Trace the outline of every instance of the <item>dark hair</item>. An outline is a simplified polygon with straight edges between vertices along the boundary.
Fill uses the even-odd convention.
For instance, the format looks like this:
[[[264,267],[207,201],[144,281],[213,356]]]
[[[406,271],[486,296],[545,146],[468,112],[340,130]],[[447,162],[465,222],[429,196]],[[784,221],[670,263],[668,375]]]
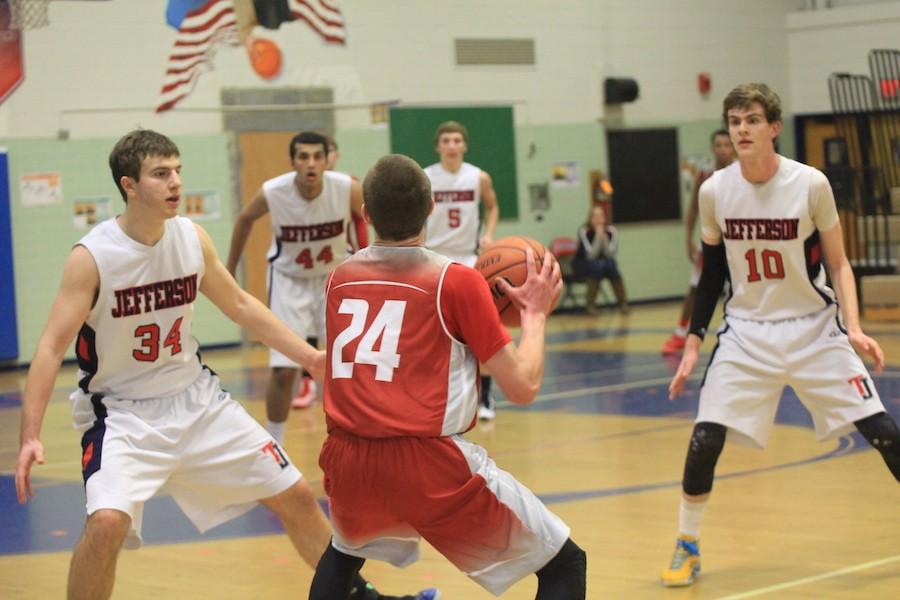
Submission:
[[[737,85],[726,97],[723,103],[723,121],[728,124],[728,111],[735,108],[740,109],[747,109],[755,102],[762,106],[766,120],[771,124],[782,121],[781,101],[779,96],[764,83],[750,83]]]
[[[328,145],[328,139],[326,136],[310,131],[303,131],[294,136],[290,142],[289,153],[291,160],[295,159],[296,149],[296,145],[301,144],[320,144],[323,148],[323,154],[326,158],[329,150]]]
[[[727,129],[719,128],[713,132],[710,136],[710,142],[713,143],[718,136],[724,136],[730,139],[730,135]]]
[[[366,175],[363,184],[363,193],[366,210],[379,237],[385,240],[404,240],[418,235],[422,230],[431,208],[432,200],[430,180],[416,162],[406,156],[398,154],[390,154],[379,159]]]
[[[440,124],[434,135],[434,145],[436,147],[442,134],[449,133],[460,133],[462,136],[465,143],[468,143],[468,132],[466,127],[460,123],[455,121],[447,121]]]
[[[139,182],[142,161],[149,156],[166,157],[181,156],[178,148],[174,142],[166,136],[151,130],[138,129],[130,132],[124,136],[116,143],[109,156],[109,165],[113,179],[123,198],[127,203],[127,195],[120,181],[124,175]]]

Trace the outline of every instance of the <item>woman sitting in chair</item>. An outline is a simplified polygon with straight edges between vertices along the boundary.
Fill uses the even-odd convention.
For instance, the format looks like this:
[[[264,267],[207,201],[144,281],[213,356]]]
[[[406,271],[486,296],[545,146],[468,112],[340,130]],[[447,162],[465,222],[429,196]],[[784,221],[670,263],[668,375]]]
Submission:
[[[597,314],[595,304],[602,279],[609,279],[621,312],[626,315],[629,311],[624,285],[615,259],[618,243],[618,235],[614,226],[607,224],[606,212],[602,206],[596,205],[591,209],[588,220],[578,231],[578,249],[572,261],[572,266],[575,276],[587,279],[586,302],[586,313]]]

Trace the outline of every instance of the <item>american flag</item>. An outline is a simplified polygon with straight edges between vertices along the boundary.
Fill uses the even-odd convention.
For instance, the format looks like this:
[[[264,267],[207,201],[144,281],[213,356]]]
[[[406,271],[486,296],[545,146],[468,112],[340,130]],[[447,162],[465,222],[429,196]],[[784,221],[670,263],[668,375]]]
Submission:
[[[328,42],[341,44],[345,42],[344,22],[341,12],[332,0],[288,0],[287,4],[293,19],[300,19],[305,21],[309,26],[323,37]]]
[[[233,0],[170,0],[169,22],[179,30],[169,58],[157,113],[167,111],[192,92],[200,75],[212,69],[214,57],[220,43],[234,46],[241,45]],[[343,16],[333,0],[274,0],[270,7],[275,9],[265,18],[259,14],[260,25],[268,29],[277,29],[283,21],[303,20],[315,31],[329,43],[343,44],[345,40]],[[181,21],[173,24],[172,19]],[[193,5],[190,10],[183,10]]]

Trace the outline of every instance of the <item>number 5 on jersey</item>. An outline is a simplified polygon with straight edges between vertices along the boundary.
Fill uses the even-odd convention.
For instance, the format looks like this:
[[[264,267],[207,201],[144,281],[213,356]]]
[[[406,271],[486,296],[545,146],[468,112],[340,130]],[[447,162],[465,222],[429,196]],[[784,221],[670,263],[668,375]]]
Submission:
[[[398,343],[407,301],[386,300],[369,327],[364,333],[365,326],[370,306],[367,300],[344,298],[338,310],[338,314],[352,314],[350,325],[336,336],[332,348],[332,379],[352,378],[355,364],[375,366],[375,380],[385,382],[391,382],[400,362],[400,356],[397,352]],[[343,351],[346,346],[361,335],[353,361],[344,361]],[[373,348],[380,337],[381,342],[378,351]]]
[[[450,208],[448,211],[448,224],[450,228],[456,228],[460,227],[461,223],[460,212],[462,211],[458,208]]]

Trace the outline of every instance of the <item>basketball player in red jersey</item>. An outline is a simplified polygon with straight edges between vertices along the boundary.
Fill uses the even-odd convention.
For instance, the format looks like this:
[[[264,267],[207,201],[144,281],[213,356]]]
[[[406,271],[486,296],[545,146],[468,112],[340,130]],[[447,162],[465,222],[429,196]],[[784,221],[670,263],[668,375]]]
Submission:
[[[404,566],[416,561],[421,536],[476,582],[497,596],[527,574],[538,574],[538,599],[584,599],[586,555],[569,537],[569,528],[510,474],[498,468],[482,448],[460,437],[476,422],[478,362],[487,363],[508,398],[519,405],[532,402],[540,386],[544,363],[544,333],[547,310],[562,286],[557,262],[551,258],[536,272],[534,254],[528,250],[528,280],[518,288],[500,284],[522,313],[521,341],[516,347],[500,321],[487,284],[480,273],[424,248],[424,223],[433,206],[429,180],[415,162],[403,155],[389,155],[379,160],[365,178],[363,215],[375,226],[376,244],[352,256],[333,272],[327,284],[325,409],[329,435],[319,456],[334,529],[332,541],[319,563],[309,596],[316,600],[344,600],[353,576],[368,557]]]
[[[703,264],[682,361],[668,389],[671,399],[681,393],[699,358],[699,348],[727,276],[732,285],[716,345],[701,386],[698,413],[685,461],[679,519],[679,534],[672,560],[661,576],[665,586],[689,586],[700,571],[699,534],[702,516],[712,489],[716,464],[726,440],[762,448],[766,445],[784,387],[790,385],[811,414],[818,439],[834,438],[856,429],[879,452],[895,478],[900,482],[900,431],[884,407],[858,352],[870,355],[878,371],[884,367],[884,355],[878,343],[863,333],[859,320],[855,281],[843,244],[843,236],[830,183],[819,170],[776,154],[774,143],[782,128],[780,97],[764,83],[737,85],[724,100],[723,115],[739,161],[716,172],[701,185],[699,201],[703,255]],[[835,288],[826,283],[826,267]]]
[[[710,177],[712,173],[727,166],[732,163],[735,157],[735,152],[728,131],[724,129],[717,129],[711,136],[711,146],[713,153],[715,165],[713,170],[705,169],[700,171],[697,175],[685,223],[686,227],[686,235],[687,255],[693,266],[688,292],[683,302],[679,323],[672,335],[664,343],[661,350],[662,354],[678,354],[684,347],[691,313],[702,268],[702,254],[698,250],[694,241],[694,232],[699,213],[699,190],[703,182]]]
[[[241,211],[235,221],[227,265],[233,276],[254,222],[266,214],[270,214],[273,239],[268,254],[270,266],[268,277],[269,307],[277,317],[314,346],[324,333],[324,284],[326,275],[348,255],[347,236],[354,214],[359,214],[362,198],[361,185],[346,174],[326,170],[329,151],[327,138],[315,132],[301,132],[290,141],[289,150],[293,170],[266,181]],[[266,391],[267,430],[282,444],[299,364],[272,348],[269,361],[271,372]],[[304,378],[297,401],[298,407],[307,406],[315,396],[311,378]],[[365,245],[365,240],[359,239],[353,246]]]
[[[65,351],[77,334],[79,390],[72,395],[74,426],[82,432],[82,463],[88,519],[73,553],[68,580],[69,600],[101,600],[112,595],[118,551],[141,546],[143,504],[153,496],[169,493],[201,532],[240,515],[261,503],[277,515],[301,558],[313,567],[329,540],[330,528],[307,481],[271,436],[221,387],[217,376],[201,362],[191,325],[198,292],[207,296],[226,316],[290,358],[321,375],[323,355],[293,333],[263,305],[239,287],[221,262],[206,231],[178,214],[182,188],[179,149],[169,138],[153,131],[137,129],[118,141],[109,158],[111,174],[125,202],[124,214],[99,224],[75,245],[64,268],[61,285],[28,372],[22,406],[20,451],[15,474],[16,491],[22,504],[33,495],[30,474],[33,464],[45,462],[40,435],[41,425]],[[352,583],[354,600],[374,600],[381,596],[360,577]],[[434,599],[434,590],[425,590],[417,598]]]

